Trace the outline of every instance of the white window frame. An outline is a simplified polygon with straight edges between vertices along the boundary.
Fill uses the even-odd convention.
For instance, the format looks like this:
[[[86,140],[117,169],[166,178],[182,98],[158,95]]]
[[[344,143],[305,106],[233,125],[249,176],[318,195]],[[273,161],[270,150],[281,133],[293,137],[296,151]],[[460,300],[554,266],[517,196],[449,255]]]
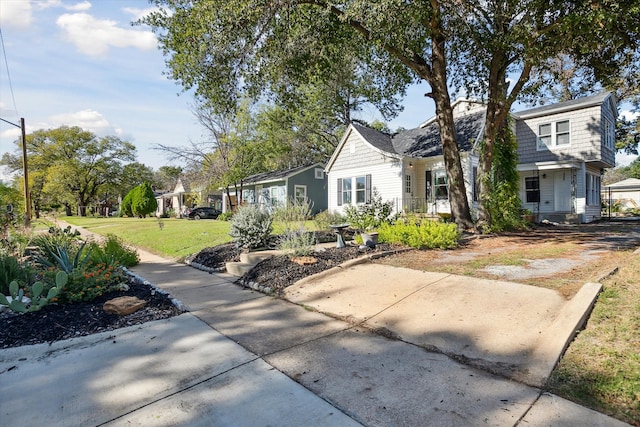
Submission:
[[[297,203],[302,203],[306,202],[307,198],[307,186],[305,185],[294,185],[294,199],[295,199]],[[298,194],[298,190],[299,190],[302,189],[303,191],[303,195],[301,199],[300,198]]]
[[[445,169],[439,170],[433,170],[433,193],[436,200],[449,200],[449,186],[448,179]],[[440,194],[442,189],[446,192],[446,196]],[[438,181],[442,179],[445,181]]]
[[[343,179],[342,180],[342,187],[341,191],[342,195],[342,203],[343,205],[347,205],[352,203],[352,196],[353,190],[352,179],[350,178],[345,178]]]
[[[615,128],[612,122],[608,118],[604,118],[604,133],[603,137],[605,146],[612,149],[614,148],[615,134]]]
[[[412,189],[413,191],[412,184],[412,176],[409,174],[405,174],[405,187],[404,189],[406,194],[412,194]]]
[[[314,171],[315,180],[316,179],[320,180],[324,179],[324,173],[323,169],[319,168],[315,168]]]
[[[586,176],[585,188],[586,198],[586,206],[599,206],[601,203],[600,195],[601,187],[601,177],[595,174],[587,173]]]
[[[363,176],[358,176],[354,177],[355,189],[354,187],[355,203],[356,205],[365,204],[366,202],[366,175],[361,175]]]
[[[537,150],[540,151],[548,149],[552,149],[571,146],[571,122],[568,118],[563,120],[559,120],[552,122],[547,122],[539,124],[536,139]],[[558,143],[559,137],[562,137],[563,135],[567,135],[568,143]],[[559,126],[565,123],[568,124],[568,131],[559,131]],[[542,127],[549,127],[549,132],[543,131]]]

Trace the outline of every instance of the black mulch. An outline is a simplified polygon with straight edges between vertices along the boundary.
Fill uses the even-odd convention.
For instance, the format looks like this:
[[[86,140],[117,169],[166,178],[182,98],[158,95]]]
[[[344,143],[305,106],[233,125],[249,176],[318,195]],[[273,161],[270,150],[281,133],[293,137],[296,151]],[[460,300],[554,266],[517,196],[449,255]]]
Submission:
[[[90,302],[61,305],[51,304],[36,312],[17,314],[9,312],[0,313],[0,348],[6,348],[57,341],[116,329],[141,324],[149,321],[169,318],[181,314],[180,310],[173,305],[170,296],[159,292],[151,286],[131,281],[129,291],[119,291],[106,294]],[[122,296],[135,296],[148,302],[144,308],[125,316],[106,313],[102,308],[105,301]]]
[[[241,249],[234,243],[228,243],[213,247],[203,248],[200,252],[190,259],[190,263],[196,263],[212,269],[220,269],[224,268],[226,262],[236,262],[240,260]]]
[[[283,290],[303,278],[329,269],[339,265],[346,261],[367,255],[391,251],[400,248],[385,244],[378,244],[375,249],[368,248],[364,249],[350,245],[344,248],[330,248],[322,252],[316,252],[310,255],[318,260],[317,262],[309,265],[301,265],[292,261],[290,257],[285,255],[272,257],[261,262],[238,281],[244,285],[257,284],[265,288],[270,288],[270,292],[278,295],[282,294]]]

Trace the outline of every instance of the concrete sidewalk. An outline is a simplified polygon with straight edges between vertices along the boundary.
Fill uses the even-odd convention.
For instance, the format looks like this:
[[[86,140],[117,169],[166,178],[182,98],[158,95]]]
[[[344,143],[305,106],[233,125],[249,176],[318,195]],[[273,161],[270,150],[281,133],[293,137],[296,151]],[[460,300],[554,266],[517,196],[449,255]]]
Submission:
[[[466,293],[462,279],[424,275],[418,280],[407,272],[374,265],[364,265],[295,286],[289,292],[290,298],[345,319],[338,319],[304,307],[237,287],[229,275],[206,273],[142,252],[142,263],[132,270],[182,301],[191,312],[176,318],[63,342],[0,351],[0,425],[5,426],[45,425],[243,426],[292,425],[423,425],[446,426],[473,425],[555,425],[613,426],[625,424],[525,384],[540,380],[539,374],[527,377],[526,370],[535,365],[521,364],[494,375],[492,367],[517,363],[519,354],[535,355],[539,345],[516,352],[540,331],[539,343],[554,338],[554,325],[572,317],[563,301],[538,302],[536,291],[521,300],[510,284],[498,282],[489,302]],[[482,328],[502,328],[503,316],[512,316],[511,322],[531,329],[523,339],[507,329],[479,333]],[[430,330],[432,317],[447,319],[445,331]],[[492,321],[482,318],[482,307],[488,313],[502,313]],[[403,337],[401,341],[370,332],[370,328],[384,330],[387,336]],[[473,281],[484,294],[492,284]],[[504,376],[511,372],[524,376],[515,381]],[[481,327],[472,333],[464,332],[464,325]],[[472,360],[485,360],[492,364],[476,363]],[[479,308],[469,308],[475,302]]]

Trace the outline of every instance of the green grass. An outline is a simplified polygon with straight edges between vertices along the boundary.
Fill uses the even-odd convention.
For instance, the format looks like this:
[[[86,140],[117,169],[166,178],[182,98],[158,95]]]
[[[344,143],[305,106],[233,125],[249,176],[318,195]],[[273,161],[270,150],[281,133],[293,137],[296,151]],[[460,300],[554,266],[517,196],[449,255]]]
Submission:
[[[604,281],[603,288],[585,329],[573,341],[550,378],[550,390],[554,393],[594,409],[608,414],[633,425],[640,426],[640,255],[627,253],[622,257],[625,261],[618,274]]]
[[[229,233],[231,223],[227,221],[209,220],[203,220],[197,221],[184,219],[128,218],[112,217],[108,218],[98,217],[61,216],[60,220],[100,235],[114,234],[129,244],[142,248],[150,252],[173,259],[180,259],[198,252],[203,248],[215,246],[232,241]],[[280,234],[285,229],[284,224],[274,223],[274,234]],[[304,225],[307,230],[317,230],[313,221],[306,221]]]
[[[130,244],[169,258],[181,258],[197,252],[204,248],[213,246],[232,241],[228,234],[231,222],[212,220],[206,220],[196,221],[183,219],[129,218],[113,218],[66,216],[59,219],[100,235],[114,234]]]

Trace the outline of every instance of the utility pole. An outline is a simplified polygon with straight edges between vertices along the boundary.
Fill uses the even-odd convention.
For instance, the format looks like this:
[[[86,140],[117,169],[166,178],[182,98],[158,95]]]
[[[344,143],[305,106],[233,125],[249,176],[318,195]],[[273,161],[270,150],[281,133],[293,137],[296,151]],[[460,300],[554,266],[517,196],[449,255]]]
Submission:
[[[27,229],[30,228],[31,222],[31,204],[29,191],[28,184],[28,170],[27,161],[26,138],[26,134],[25,119],[23,118],[20,119],[20,125],[14,123],[4,119],[0,118],[0,120],[8,124],[12,125],[21,129],[22,162],[23,167],[24,183],[25,212],[25,226]]]
[[[20,122],[22,142],[23,167],[24,181],[24,187],[25,207],[26,205],[25,214],[25,227],[29,230],[31,223],[31,203],[29,190],[28,185],[29,180],[28,179],[27,151],[26,146],[26,135],[25,122],[24,118],[20,118]]]

